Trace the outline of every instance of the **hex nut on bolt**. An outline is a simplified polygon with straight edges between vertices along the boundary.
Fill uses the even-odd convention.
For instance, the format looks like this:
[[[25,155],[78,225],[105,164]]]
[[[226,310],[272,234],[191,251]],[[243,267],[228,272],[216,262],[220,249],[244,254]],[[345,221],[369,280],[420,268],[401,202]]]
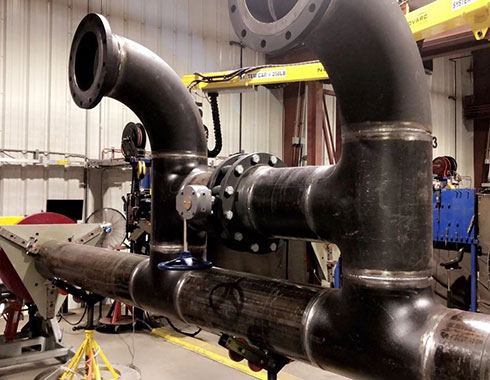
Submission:
[[[252,252],[256,252],[255,253],[259,251],[259,245],[255,243],[253,244],[252,244],[250,248]]]
[[[226,197],[231,197],[234,193],[234,188],[231,186],[227,186],[225,189],[224,193]]]
[[[239,232],[236,232],[234,235],[234,239],[237,241],[242,241],[243,239],[243,234]]]
[[[226,211],[224,214],[224,215],[227,220],[231,220],[232,219],[234,215],[232,211],[230,210],[231,211]]]
[[[273,252],[277,250],[277,244],[275,243],[271,243],[270,246],[271,251]]]
[[[254,154],[251,158],[251,163],[255,165],[256,163],[257,165],[260,161],[260,156],[258,154]]]
[[[234,171],[235,175],[239,176],[243,174],[244,170],[243,166],[241,165],[237,165],[237,166]]]
[[[273,166],[277,164],[278,160],[276,156],[271,156],[269,160],[269,164]]]

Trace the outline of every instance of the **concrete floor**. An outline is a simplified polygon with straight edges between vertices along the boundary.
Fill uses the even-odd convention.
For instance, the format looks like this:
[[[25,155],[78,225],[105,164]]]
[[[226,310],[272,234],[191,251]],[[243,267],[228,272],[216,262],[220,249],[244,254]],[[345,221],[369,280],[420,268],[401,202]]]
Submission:
[[[144,380],[155,380],[159,379],[172,380],[193,380],[200,379],[227,380],[231,379],[242,380],[252,379],[252,377],[236,370],[225,366],[209,359],[146,333],[136,332],[134,336],[134,345],[135,349],[134,364],[140,371]],[[131,359],[129,349],[132,345],[133,333],[125,333],[116,335],[96,333],[95,338],[105,353],[111,363],[131,364]],[[39,363],[16,366],[4,368],[0,368],[0,380],[32,380],[39,373],[50,368],[55,369],[59,363],[53,360]],[[300,362],[292,362],[283,371],[300,379],[315,380],[341,380],[346,378],[330,373]],[[60,324],[64,332],[64,343],[76,349],[84,339],[83,331],[72,332],[71,327],[63,320]],[[218,336],[205,332],[201,332],[198,337],[207,343],[217,344]],[[78,315],[69,316],[69,320],[74,321],[78,320]],[[3,332],[3,319],[0,327]],[[281,379],[281,372],[278,379]]]

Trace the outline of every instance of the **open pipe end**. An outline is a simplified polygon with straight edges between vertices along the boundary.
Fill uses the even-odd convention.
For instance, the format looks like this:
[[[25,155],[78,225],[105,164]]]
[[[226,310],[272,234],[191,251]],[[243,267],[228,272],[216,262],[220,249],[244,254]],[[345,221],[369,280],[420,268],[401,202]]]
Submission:
[[[228,0],[229,14],[236,34],[246,46],[263,53],[277,53],[289,50],[303,43],[305,38],[316,25],[330,4],[331,0]]]
[[[111,90],[115,83],[117,76],[119,64],[119,57],[117,45],[117,41],[113,35],[109,23],[103,16],[93,13],[84,17],[80,23],[75,33],[71,48],[69,60],[69,80],[70,90],[73,100],[80,108],[89,109],[94,108],[107,93]]]

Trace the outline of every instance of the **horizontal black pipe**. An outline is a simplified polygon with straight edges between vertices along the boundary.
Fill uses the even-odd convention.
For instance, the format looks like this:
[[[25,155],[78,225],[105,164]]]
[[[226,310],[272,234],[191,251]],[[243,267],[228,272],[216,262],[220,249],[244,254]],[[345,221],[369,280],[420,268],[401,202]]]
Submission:
[[[185,272],[159,271],[155,277],[148,257],[69,243],[50,241],[43,245],[36,259],[36,269],[47,278],[61,278],[90,291],[219,333],[223,332],[246,338],[254,344],[297,360],[309,362],[318,366],[350,377],[364,379],[488,379],[490,374],[490,316],[447,309],[434,303],[430,289],[415,292],[412,287],[388,286],[366,287],[364,283],[348,284],[343,290],[325,289],[312,286],[304,286],[243,273],[214,268],[210,270]]]
[[[85,289],[129,304],[191,324],[197,325],[219,334],[223,332],[244,337],[254,344],[302,361],[309,361],[304,345],[305,319],[311,304],[321,293],[333,291],[313,286],[304,286],[243,273],[214,268],[210,270],[181,272],[171,271],[159,271],[155,274],[150,260],[147,256],[122,253],[94,247],[51,241],[43,245],[37,258],[36,267],[41,274],[47,278],[61,278]]]
[[[182,231],[181,222],[175,210],[175,198],[184,179],[193,169],[207,166],[207,147],[201,118],[192,97],[178,75],[161,58],[141,45],[112,33],[109,23],[103,16],[96,14],[88,14],[81,22],[75,33],[70,53],[69,74],[70,89],[74,101],[79,107],[89,109],[95,107],[104,96],[118,100],[130,108],[140,119],[148,134],[152,151],[152,210],[158,210],[152,213],[151,251],[154,256],[179,253],[182,248]],[[204,237],[190,234],[190,238],[195,250],[203,250]]]
[[[72,285],[80,286],[87,290],[92,291],[104,296],[132,304],[133,300],[131,293],[131,279],[136,268],[149,258],[147,256],[132,254],[123,254],[119,252],[88,246],[57,242],[53,240],[46,243],[42,246],[35,268],[47,279],[58,278],[69,281]]]
[[[406,124],[390,124],[375,123],[355,132],[352,125],[344,129],[343,157],[338,165],[331,167],[274,168],[262,166],[247,174],[239,184],[236,212],[245,228],[270,237],[280,237],[311,240],[325,240],[337,243],[343,254],[343,268],[354,273],[362,271],[384,271],[425,272],[413,274],[417,277],[430,276],[429,265],[431,254],[431,191],[430,187],[431,175],[429,168],[432,157],[429,132],[415,124],[409,129]]]

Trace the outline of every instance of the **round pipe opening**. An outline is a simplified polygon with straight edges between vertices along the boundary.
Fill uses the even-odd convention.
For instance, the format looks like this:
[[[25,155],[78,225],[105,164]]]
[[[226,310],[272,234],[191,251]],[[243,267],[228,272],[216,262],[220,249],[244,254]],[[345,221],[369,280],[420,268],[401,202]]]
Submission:
[[[272,23],[281,19],[285,17],[294,7],[297,4],[298,0],[246,0],[246,5],[251,15],[258,21],[264,23]]]
[[[93,85],[99,64],[99,44],[96,36],[93,32],[87,31],[81,39],[76,52],[75,61],[75,77],[77,85],[82,91],[86,91]]]

